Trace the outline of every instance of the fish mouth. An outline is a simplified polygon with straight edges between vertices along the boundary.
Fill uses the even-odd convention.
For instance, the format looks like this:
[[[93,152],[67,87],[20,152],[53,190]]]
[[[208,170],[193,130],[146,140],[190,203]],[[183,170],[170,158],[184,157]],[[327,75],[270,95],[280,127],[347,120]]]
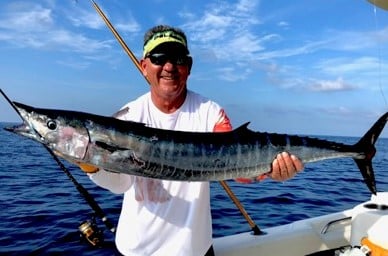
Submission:
[[[31,129],[30,126],[25,123],[20,124],[15,126],[8,127],[4,127],[4,130],[15,133],[20,134],[31,133]]]
[[[27,116],[29,115],[25,113],[27,113],[32,112],[34,108],[30,106],[20,103],[13,101],[11,101],[3,91],[0,91],[1,93],[13,108],[23,121],[23,123],[15,126],[9,127],[5,127],[4,130],[39,141],[44,139],[43,138],[34,128],[33,125],[29,122]]]
[[[40,141],[42,138],[28,123],[24,122],[24,123],[14,126],[8,127],[4,127],[4,130],[14,133],[21,136]]]
[[[5,127],[4,130],[18,134],[30,138],[36,139],[41,137],[33,128],[29,123],[27,119],[24,117],[22,113],[23,109],[30,108],[29,106],[19,103],[11,101],[9,97],[4,93],[2,89],[0,89],[0,93],[17,113],[23,121],[23,123],[19,125],[11,127]]]

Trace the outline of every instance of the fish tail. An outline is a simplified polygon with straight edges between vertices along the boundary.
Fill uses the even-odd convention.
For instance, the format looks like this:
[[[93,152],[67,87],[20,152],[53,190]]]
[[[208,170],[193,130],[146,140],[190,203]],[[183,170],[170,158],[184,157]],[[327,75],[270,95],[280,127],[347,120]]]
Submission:
[[[363,159],[355,158],[354,159],[363,177],[365,182],[369,189],[373,194],[377,194],[375,177],[372,164],[372,160],[376,152],[375,144],[385,125],[387,121],[388,117],[388,111],[378,119],[374,124],[364,135],[354,146],[358,151],[363,153],[364,157]]]

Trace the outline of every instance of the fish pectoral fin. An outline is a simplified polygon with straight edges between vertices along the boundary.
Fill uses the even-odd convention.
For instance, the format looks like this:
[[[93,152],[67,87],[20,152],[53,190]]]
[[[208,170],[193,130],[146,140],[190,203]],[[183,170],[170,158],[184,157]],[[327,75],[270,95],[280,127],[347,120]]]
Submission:
[[[266,174],[262,174],[256,177],[250,177],[252,178],[244,177],[236,178],[235,181],[239,183],[248,184],[256,182],[259,182],[265,179],[268,175],[265,173]]]
[[[79,168],[83,171],[87,173],[95,173],[100,169],[97,166],[89,164],[83,163],[78,163]]]
[[[248,184],[253,183],[255,180],[255,178],[251,178],[241,177],[240,178],[236,178],[235,181],[239,183]]]
[[[262,181],[268,177],[268,173],[263,173],[265,174],[262,174],[257,177],[256,176],[256,181],[260,182],[261,181]]]

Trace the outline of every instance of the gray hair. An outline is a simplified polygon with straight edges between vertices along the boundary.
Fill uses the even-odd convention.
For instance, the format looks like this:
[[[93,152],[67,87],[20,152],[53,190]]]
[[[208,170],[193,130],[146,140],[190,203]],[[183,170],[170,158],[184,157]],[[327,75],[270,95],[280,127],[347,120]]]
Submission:
[[[151,28],[145,33],[144,38],[144,44],[142,45],[146,45],[146,44],[153,36],[155,34],[159,32],[170,31],[172,31],[177,34],[181,36],[185,41],[186,45],[188,45],[187,42],[187,38],[185,34],[181,29],[167,25],[158,25]]]

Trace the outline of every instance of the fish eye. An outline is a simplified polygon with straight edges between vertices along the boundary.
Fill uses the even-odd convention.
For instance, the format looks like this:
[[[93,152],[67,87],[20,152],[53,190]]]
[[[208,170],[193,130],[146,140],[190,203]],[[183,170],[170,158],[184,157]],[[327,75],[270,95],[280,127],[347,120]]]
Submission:
[[[55,121],[53,120],[48,120],[46,124],[49,129],[51,130],[55,130],[57,127],[57,125]]]

